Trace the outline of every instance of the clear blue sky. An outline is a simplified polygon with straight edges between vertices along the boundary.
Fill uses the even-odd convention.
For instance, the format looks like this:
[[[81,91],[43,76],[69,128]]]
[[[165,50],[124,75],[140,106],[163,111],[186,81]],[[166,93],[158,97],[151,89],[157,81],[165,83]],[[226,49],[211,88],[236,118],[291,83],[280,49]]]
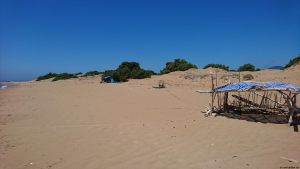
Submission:
[[[201,67],[209,63],[222,63],[228,65],[233,69],[245,63],[251,63],[260,68],[265,68],[276,65],[284,65],[292,58],[300,54],[300,0],[238,0],[234,1],[226,0],[219,1],[209,0],[205,1],[173,0],[150,0],[146,1],[140,0],[108,0],[104,1],[94,0],[0,0],[0,80],[25,80],[32,79],[39,75],[51,72],[83,72],[91,70],[102,70],[115,68],[124,60],[139,62],[143,68],[158,71],[163,68],[166,62],[178,58],[183,58]]]

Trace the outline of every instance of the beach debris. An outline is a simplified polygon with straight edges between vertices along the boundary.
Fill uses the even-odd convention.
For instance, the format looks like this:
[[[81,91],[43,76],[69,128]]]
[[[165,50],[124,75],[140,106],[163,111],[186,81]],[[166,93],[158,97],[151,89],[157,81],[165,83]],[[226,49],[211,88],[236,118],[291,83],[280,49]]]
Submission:
[[[298,161],[294,159],[289,158],[281,156],[280,158],[286,160],[288,160],[290,162],[298,163]]]
[[[29,162],[24,165],[25,167],[30,166],[35,164],[33,162]]]
[[[9,86],[5,85],[1,85],[0,83],[1,89],[7,88]]]
[[[211,105],[207,106],[206,107],[206,108],[204,112],[206,114],[203,116],[207,117],[211,115],[212,115],[212,108],[209,106]]]
[[[158,85],[159,86],[153,86],[151,87],[159,89],[166,88],[164,80],[159,80]]]
[[[211,108],[211,104],[208,105],[210,106],[206,106],[206,108],[204,112],[205,113],[204,116],[206,117],[210,116],[214,116],[214,118],[217,114],[214,112],[212,106]]]
[[[165,88],[165,82],[163,80],[159,80],[159,85],[158,83],[159,88]]]
[[[240,156],[233,155],[235,156],[232,156],[232,158],[236,158]]]

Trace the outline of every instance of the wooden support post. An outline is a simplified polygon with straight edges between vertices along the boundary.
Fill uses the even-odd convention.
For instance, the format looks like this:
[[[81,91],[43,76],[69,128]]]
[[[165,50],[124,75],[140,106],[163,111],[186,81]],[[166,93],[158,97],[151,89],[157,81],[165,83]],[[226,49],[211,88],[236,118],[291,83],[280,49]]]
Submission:
[[[281,91],[279,91],[283,96],[285,100],[286,104],[287,102],[288,110],[289,113],[288,114],[288,117],[289,115],[288,120],[289,118],[288,123],[292,124],[293,123],[294,113],[295,110],[293,106],[294,106],[293,103],[291,95],[292,95],[291,91],[290,90],[289,94],[287,94]]]
[[[217,70],[216,71],[216,86],[218,86],[218,81],[217,78],[218,80]]]
[[[277,97],[277,93],[274,93],[274,109],[275,111],[278,107]]]
[[[215,95],[214,88],[213,75],[211,72],[211,83],[212,87],[211,100],[211,111],[213,114],[214,104],[214,93]]]
[[[293,123],[294,109],[292,105],[291,101],[288,101],[289,106],[290,104],[289,109],[289,118],[288,123],[291,123],[289,124]]]
[[[264,92],[264,93],[261,100],[260,107],[263,107],[263,105],[265,98],[266,92]]]
[[[223,111],[227,113],[228,111],[228,92],[225,92],[224,95],[224,100],[223,107]]]

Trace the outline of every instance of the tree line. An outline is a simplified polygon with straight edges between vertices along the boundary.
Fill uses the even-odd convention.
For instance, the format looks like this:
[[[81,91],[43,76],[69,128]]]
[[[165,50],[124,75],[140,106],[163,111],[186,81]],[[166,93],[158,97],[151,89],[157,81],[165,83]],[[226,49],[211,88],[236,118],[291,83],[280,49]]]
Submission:
[[[135,62],[131,62],[125,61],[120,64],[117,69],[113,70],[107,70],[103,72],[95,71],[89,71],[84,74],[80,72],[75,74],[65,73],[50,73],[37,77],[36,81],[39,81],[53,78],[52,81],[62,80],[81,77],[85,77],[99,75],[104,75],[101,77],[107,76],[111,76],[118,82],[125,82],[129,79],[142,79],[151,77],[152,75],[161,74],[165,74],[176,71],[184,71],[193,68],[198,68],[197,66],[183,59],[176,59],[173,61],[166,63],[164,68],[159,72],[161,73],[156,73],[151,70],[146,70],[140,67],[139,63]],[[206,69],[210,67],[222,69],[228,71],[259,71],[260,69],[255,68],[255,66],[249,63],[241,65],[237,70],[228,69],[230,67],[223,64],[208,64],[202,68]],[[284,68],[287,68],[293,65],[300,63],[300,55],[290,60],[288,64],[285,65]]]

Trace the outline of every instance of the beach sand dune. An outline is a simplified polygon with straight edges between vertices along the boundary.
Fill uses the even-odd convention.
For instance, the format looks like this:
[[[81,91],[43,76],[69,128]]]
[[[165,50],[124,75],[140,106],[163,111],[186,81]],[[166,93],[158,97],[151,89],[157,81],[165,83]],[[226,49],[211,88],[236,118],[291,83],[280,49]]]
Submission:
[[[251,168],[261,168],[300,167],[300,134],[296,132],[287,124],[258,123],[222,117],[204,117],[201,112],[209,102],[209,95],[196,93],[195,90],[203,87],[210,88],[209,78],[206,74],[214,70],[200,70],[193,69],[183,72],[177,72],[142,80],[131,80],[125,83],[115,84],[100,84],[98,78],[76,79],[53,82],[49,81],[17,83],[18,86],[0,91],[0,169],[45,169],[49,168],[62,169],[139,169],[143,168],[160,169],[175,169],[226,168],[230,169]],[[277,80],[300,84],[299,74],[295,73],[300,70],[299,66],[289,70],[267,70],[251,73],[257,81]],[[158,84],[158,80],[166,80],[167,89],[156,89],[152,87]]]

